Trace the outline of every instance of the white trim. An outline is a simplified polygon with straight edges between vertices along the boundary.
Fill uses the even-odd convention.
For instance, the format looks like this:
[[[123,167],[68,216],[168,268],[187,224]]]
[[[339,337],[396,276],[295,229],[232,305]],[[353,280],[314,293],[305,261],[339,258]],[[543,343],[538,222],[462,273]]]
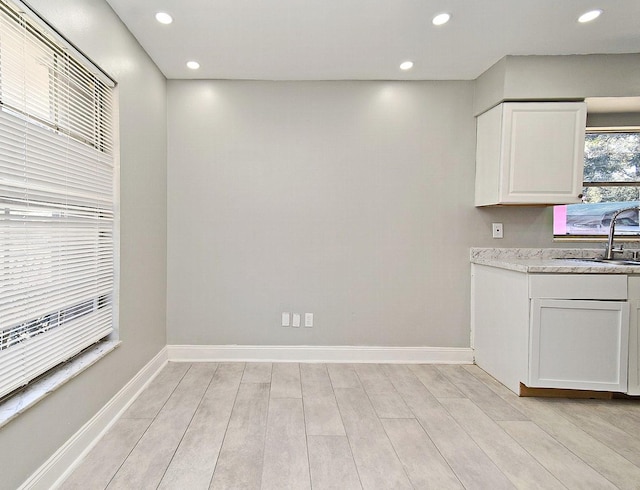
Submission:
[[[35,489],[49,489],[59,487],[106,432],[142,391],[165,366],[168,361],[166,346],[150,361],[93,417],[64,444],[37,470],[20,486],[18,490]]]
[[[77,376],[121,345],[119,340],[107,340],[94,345],[72,359],[52,369],[50,373],[33,381],[23,388],[0,403],[0,429],[12,420],[48,396],[56,390]]]
[[[220,361],[230,361],[313,362],[336,363],[340,362],[359,363],[420,363],[443,364],[473,364],[473,352],[471,348],[429,347],[385,347],[363,346],[254,346],[232,345],[167,345],[169,360],[177,362]]]

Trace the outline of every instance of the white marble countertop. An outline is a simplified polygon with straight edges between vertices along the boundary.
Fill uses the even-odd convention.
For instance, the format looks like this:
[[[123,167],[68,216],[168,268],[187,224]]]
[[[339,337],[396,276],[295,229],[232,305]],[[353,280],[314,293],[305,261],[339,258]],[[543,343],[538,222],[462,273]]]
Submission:
[[[470,252],[470,259],[472,263],[527,273],[546,273],[629,274],[640,274],[640,264],[635,265],[604,263],[581,260],[603,256],[603,249],[562,249],[558,248],[548,249],[519,248],[472,248]]]

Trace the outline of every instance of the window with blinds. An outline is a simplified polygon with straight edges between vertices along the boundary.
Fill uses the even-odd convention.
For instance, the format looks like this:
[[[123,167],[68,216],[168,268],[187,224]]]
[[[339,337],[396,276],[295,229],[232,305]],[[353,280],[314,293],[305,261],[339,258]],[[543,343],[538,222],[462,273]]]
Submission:
[[[114,262],[114,159],[112,129],[112,85],[93,67],[72,52],[36,22],[20,11],[19,6],[0,0],[0,397],[13,391],[110,334],[113,328]]]

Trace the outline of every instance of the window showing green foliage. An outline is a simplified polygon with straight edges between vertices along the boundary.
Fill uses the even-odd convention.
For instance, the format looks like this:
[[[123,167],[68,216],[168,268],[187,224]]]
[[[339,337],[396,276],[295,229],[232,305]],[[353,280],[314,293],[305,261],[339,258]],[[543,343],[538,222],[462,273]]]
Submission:
[[[585,142],[584,182],[585,186],[583,194],[585,203],[636,201],[640,200],[640,132],[622,132],[606,133],[587,133]]]

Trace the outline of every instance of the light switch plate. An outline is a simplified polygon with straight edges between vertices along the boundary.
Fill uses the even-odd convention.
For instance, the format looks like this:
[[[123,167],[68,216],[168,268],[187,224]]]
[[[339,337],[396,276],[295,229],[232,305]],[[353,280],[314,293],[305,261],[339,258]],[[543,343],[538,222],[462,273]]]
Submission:
[[[312,313],[305,313],[305,317],[304,324],[305,327],[313,327],[313,322],[314,314]]]
[[[295,327],[300,327],[301,317],[301,315],[297,313],[293,313],[293,319],[292,326]]]

